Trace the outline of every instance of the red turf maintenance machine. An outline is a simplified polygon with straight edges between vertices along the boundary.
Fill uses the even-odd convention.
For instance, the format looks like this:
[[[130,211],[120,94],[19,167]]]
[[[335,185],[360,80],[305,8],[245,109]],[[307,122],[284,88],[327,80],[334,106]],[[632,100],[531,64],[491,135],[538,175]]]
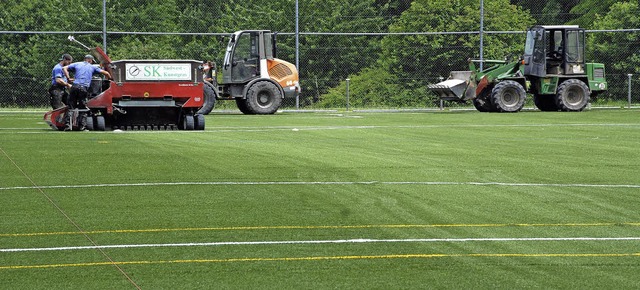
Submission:
[[[81,129],[83,123],[88,130],[103,131],[107,129],[138,130],[171,130],[175,129],[192,130],[203,130],[205,126],[204,116],[197,112],[204,106],[204,92],[202,78],[202,62],[193,60],[124,60],[112,62],[102,49],[98,47],[90,49],[102,69],[111,73],[112,79],[94,78],[89,91],[89,98],[86,109],[78,109],[70,111],[65,107],[45,113],[44,119],[54,129],[63,130],[65,126],[64,121],[67,114],[74,114],[73,123],[73,129]]]
[[[280,108],[283,98],[297,96],[300,92],[299,76],[295,65],[276,58],[276,34],[266,30],[238,31],[231,35],[222,67],[222,80],[219,84],[216,70],[210,82],[203,78],[204,70],[210,68],[201,61],[191,60],[129,60],[111,61],[100,47],[90,48],[80,43],[91,52],[102,68],[111,74],[112,79],[96,78],[92,81],[87,108],[69,111],[66,107],[48,112],[44,115],[44,120],[54,129],[61,130],[65,128],[64,120],[67,114],[73,114],[73,130],[85,129],[103,131],[108,129],[133,130],[205,130],[205,116],[212,110],[217,100],[235,100],[241,112],[248,114],[273,114]],[[69,40],[78,42],[70,36]]]

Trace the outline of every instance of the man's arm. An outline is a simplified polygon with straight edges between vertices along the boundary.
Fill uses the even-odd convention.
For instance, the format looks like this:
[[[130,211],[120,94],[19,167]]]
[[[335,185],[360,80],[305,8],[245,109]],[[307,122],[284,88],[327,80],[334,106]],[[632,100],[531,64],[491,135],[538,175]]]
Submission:
[[[63,77],[56,77],[56,83],[59,83],[57,84],[67,87],[71,88],[69,87],[73,86],[68,82],[66,82],[61,78]]]
[[[69,74],[68,67],[69,69],[69,65],[62,67],[63,72],[66,78],[69,80],[71,79]]]
[[[106,70],[102,70],[103,71],[99,72],[107,77],[107,79],[112,79],[111,75]]]

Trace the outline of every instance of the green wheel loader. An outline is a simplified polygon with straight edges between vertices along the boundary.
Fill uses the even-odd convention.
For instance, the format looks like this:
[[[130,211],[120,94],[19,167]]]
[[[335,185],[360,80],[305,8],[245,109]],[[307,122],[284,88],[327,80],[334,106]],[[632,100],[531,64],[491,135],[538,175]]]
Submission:
[[[481,60],[469,60],[469,71],[453,71],[447,80],[436,84],[429,85],[428,88],[436,93],[441,99],[462,102],[471,101],[479,112],[519,112],[524,105],[527,93],[533,95],[535,105],[542,111],[581,111],[586,107],[591,98],[607,89],[604,63],[586,63],[584,58],[585,44],[585,30],[574,25],[550,26],[532,26],[527,32],[524,54],[517,62],[494,60],[482,60],[486,67],[480,71],[476,65]]]

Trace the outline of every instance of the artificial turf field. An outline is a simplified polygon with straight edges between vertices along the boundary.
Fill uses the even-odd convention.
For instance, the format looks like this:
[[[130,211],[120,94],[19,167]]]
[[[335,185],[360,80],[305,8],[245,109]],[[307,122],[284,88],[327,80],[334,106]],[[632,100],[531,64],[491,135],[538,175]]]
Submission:
[[[513,115],[470,112],[384,113],[282,113],[270,116],[213,114],[206,117],[207,127],[204,132],[56,132],[42,122],[42,113],[0,112],[0,289],[131,289],[255,288],[264,289],[301,288],[636,288],[640,287],[640,110],[594,110],[580,113],[521,112]]]

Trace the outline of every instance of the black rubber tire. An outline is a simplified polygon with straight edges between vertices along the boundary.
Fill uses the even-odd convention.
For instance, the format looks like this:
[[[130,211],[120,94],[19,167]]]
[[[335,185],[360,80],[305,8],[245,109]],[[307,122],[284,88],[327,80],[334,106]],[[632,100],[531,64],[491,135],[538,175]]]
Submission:
[[[194,116],[192,115],[185,115],[183,119],[182,126],[183,129],[186,130],[194,130],[195,123]]]
[[[106,127],[106,124],[104,116],[98,115],[100,116],[96,116],[95,119],[96,123],[95,124],[95,129],[98,131],[105,131]]]
[[[203,96],[204,98],[204,102],[203,107],[199,109],[196,113],[197,114],[201,114],[206,115],[208,114],[214,109],[217,97],[217,95],[213,86],[213,85],[207,82],[204,82],[204,92]]]
[[[585,83],[580,80],[576,79],[570,79],[561,83],[558,87],[555,100],[557,106],[560,110],[565,111],[582,111],[586,107],[589,102],[590,98],[590,92],[588,87]]]
[[[245,114],[253,114],[253,112],[249,111],[248,107],[247,109],[246,99],[239,98],[235,98],[235,99],[237,106],[242,113]]]
[[[254,114],[274,114],[279,108],[282,102],[283,97],[279,88],[273,83],[269,81],[258,81],[252,85],[247,92],[246,99],[247,109]]]
[[[95,122],[94,121],[94,117],[92,116],[86,116],[85,124],[85,128],[88,130],[92,131],[95,130],[95,125],[94,127]]]
[[[195,124],[194,127],[195,130],[204,130],[205,128],[205,116],[201,114],[196,114],[194,117]]]
[[[485,88],[479,96],[474,99],[473,100],[473,104],[476,109],[480,112],[491,112],[494,108],[492,103],[491,102],[490,94],[491,90],[489,88]]]
[[[537,108],[541,111],[558,111],[559,109],[556,104],[555,97],[550,95],[534,95],[534,103]]]
[[[526,96],[526,92],[523,86],[519,83],[515,81],[510,80],[502,81],[495,85],[491,92],[491,102],[496,112],[516,112],[520,111],[523,107],[525,102]]]

